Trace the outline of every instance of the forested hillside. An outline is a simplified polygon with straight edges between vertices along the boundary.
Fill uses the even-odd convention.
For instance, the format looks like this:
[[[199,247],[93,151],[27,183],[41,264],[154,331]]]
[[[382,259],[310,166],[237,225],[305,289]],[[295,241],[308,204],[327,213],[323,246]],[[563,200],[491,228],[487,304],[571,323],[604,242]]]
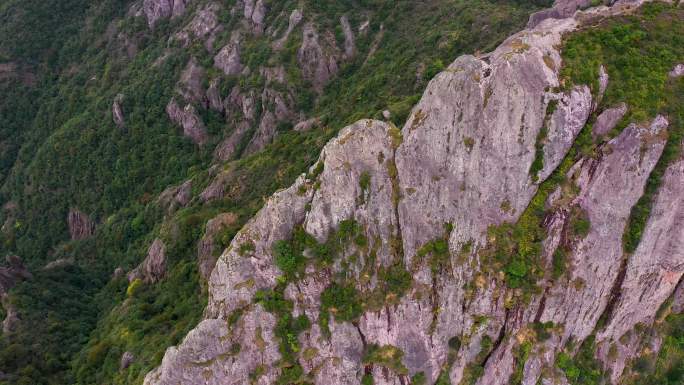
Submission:
[[[684,384],[684,173],[684,6],[680,1],[489,0],[0,0],[0,251],[7,259],[0,266],[0,384],[184,384],[515,385]]]
[[[218,255],[237,231],[262,205],[264,197],[289,184],[313,163],[324,143],[346,124],[362,117],[383,116],[400,126],[430,79],[459,54],[489,51],[511,33],[523,27],[530,13],[550,4],[512,1],[259,1],[188,1],[182,12],[153,19],[147,11],[151,2],[119,0],[75,1],[3,0],[0,4],[0,97],[2,238],[2,253],[21,257],[33,276],[18,283],[4,300],[4,314],[15,312],[19,319],[7,327],[0,341],[0,366],[7,384],[140,383],[146,372],[158,364],[166,347],[177,343],[198,320],[206,301],[206,288],[198,264],[198,242],[205,237],[207,220],[229,213],[209,237],[211,253]],[[165,277],[158,282],[131,281],[116,268],[128,273],[144,259],[152,242],[159,237],[165,244]],[[166,111],[171,98],[194,107],[207,139],[198,145]],[[216,55],[239,38],[241,72],[230,72]],[[238,93],[238,105],[212,107],[208,94],[218,88],[220,100]],[[218,149],[239,130],[246,131],[227,156]],[[268,125],[263,123],[266,110],[276,112],[282,102],[286,111]],[[188,198],[179,203],[169,187],[186,186]],[[130,352],[136,357],[126,370],[119,369],[123,352]],[[247,14],[247,7],[263,7],[261,19]],[[258,144],[251,139],[265,126],[270,126]],[[191,61],[202,69],[183,77]],[[116,103],[124,118],[116,122]],[[292,23],[295,9],[302,20]]]

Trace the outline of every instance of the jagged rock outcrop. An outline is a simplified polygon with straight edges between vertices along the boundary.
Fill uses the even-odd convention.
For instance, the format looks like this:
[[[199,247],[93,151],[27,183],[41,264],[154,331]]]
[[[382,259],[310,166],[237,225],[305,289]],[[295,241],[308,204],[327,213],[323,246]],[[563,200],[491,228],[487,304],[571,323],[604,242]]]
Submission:
[[[321,123],[320,118],[312,118],[299,122],[293,126],[293,130],[300,132],[303,132],[308,131],[316,127],[319,127]]]
[[[149,248],[147,255],[143,262],[127,275],[129,282],[139,279],[147,283],[155,283],[162,279],[166,273],[166,250],[165,245],[162,240],[157,238],[153,242]]]
[[[123,106],[124,94],[117,94],[113,102],[112,109],[112,118],[115,124],[119,127],[124,127],[125,123],[125,118],[123,110]]]
[[[178,85],[178,93],[188,102],[197,103],[201,105],[206,105],[204,85],[206,74],[205,69],[197,63],[195,57],[191,58],[182,72]]]
[[[668,120],[660,115],[648,124],[630,124],[616,137],[597,146],[594,153],[563,160],[598,104],[587,85],[561,91],[559,49],[564,35],[576,29],[584,15],[561,20],[544,20],[506,40],[490,55],[460,57],[432,80],[402,129],[381,121],[362,120],[347,127],[325,146],[317,163],[290,187],[275,193],[237,235],[216,263],[208,282],[209,298],[203,321],[176,347],[169,348],[160,366],[146,376],[145,385],[247,383],[273,384],[285,370],[278,344],[297,344],[297,361],[310,383],[358,385],[366,373],[372,374],[376,385],[410,384],[410,377],[422,372],[428,385],[443,375],[456,385],[473,373],[473,366],[484,368],[482,376],[471,381],[479,385],[501,385],[518,372],[523,385],[568,383],[556,368],[556,355],[572,340],[576,345],[595,334],[599,356],[616,384],[625,365],[638,351],[618,340],[638,323],[651,323],[657,310],[676,290],[675,303],[678,308],[684,266],[683,162],[679,160],[668,168],[638,249],[631,255],[624,253],[622,239],[632,207],[637,203],[665,145]],[[505,271],[485,259],[497,241],[496,227],[517,222],[535,198],[547,211],[540,221],[547,236],[539,241],[540,264],[549,269],[558,251],[565,252],[564,270],[556,277],[544,274],[529,293],[508,284]],[[344,244],[332,262],[318,267],[314,250],[305,249],[306,273],[287,282],[276,262],[275,242],[290,239],[299,228],[321,245],[333,238],[340,227],[352,219],[361,233],[361,240]],[[305,330],[282,341],[276,336],[280,320],[255,299],[257,291],[278,288],[293,305],[292,316],[306,315],[312,324]],[[322,293],[340,278],[364,297],[362,314],[350,322],[337,317],[339,309],[322,311]],[[364,356],[372,344],[403,352],[395,366],[365,361]],[[224,196],[235,175],[227,168],[202,194],[204,201]],[[412,278],[404,292],[382,292],[389,270],[398,268]],[[536,342],[521,363],[519,352],[524,342],[535,338],[533,323],[551,324],[548,340]],[[308,57],[323,58],[318,36],[310,24],[304,26]],[[619,119],[613,111],[599,115],[604,125],[595,135],[611,129]],[[605,7],[591,11],[592,17],[621,11]],[[606,359],[609,346],[619,343],[617,359]],[[445,260],[436,259],[425,247],[439,248]],[[540,191],[540,184],[554,182],[553,189]],[[562,175],[549,179],[562,163]],[[309,74],[323,74],[316,65]],[[602,316],[606,327],[597,327]]]
[[[308,22],[303,25],[303,42],[297,53],[298,62],[301,66],[304,78],[308,80],[313,84],[314,88],[320,92],[327,82],[338,72],[339,68],[337,57],[340,56],[334,43],[334,37],[326,36],[323,42],[322,42],[318,31],[313,23]]]
[[[231,38],[231,41],[220,50],[214,58],[214,66],[223,71],[227,76],[240,74],[243,70],[243,66],[240,61],[240,37],[239,33],[234,33]]]
[[[183,14],[187,6],[192,0],[143,0],[143,11],[147,19],[149,27],[153,27],[157,21],[163,18],[177,17]]]
[[[135,357],[132,352],[127,351],[123,353],[123,354],[120,361],[120,370],[122,370],[127,369],[134,361]]]
[[[289,17],[288,26],[285,32],[281,38],[274,42],[273,47],[274,49],[279,50],[283,48],[288,39],[290,35],[303,19],[303,15],[300,9],[296,9],[292,11]]]
[[[77,209],[71,208],[67,216],[67,222],[70,235],[72,240],[81,240],[90,237],[93,233],[95,228],[95,224],[88,215]]]
[[[233,213],[222,213],[207,222],[204,235],[198,243],[198,262],[200,274],[205,280],[208,280],[219,256],[223,250],[218,250],[217,243],[219,241],[217,238],[224,229],[235,224],[238,219],[237,215]]]
[[[592,134],[596,137],[600,137],[608,134],[620,121],[627,112],[627,106],[625,103],[621,103],[614,107],[605,110],[597,117],[595,122],[592,128]]]
[[[55,260],[48,263],[43,267],[43,270],[49,270],[61,268],[68,266],[73,265],[75,261],[73,258],[61,258],[56,260]]]
[[[591,4],[591,0],[556,0],[551,8],[542,10],[530,15],[530,17],[526,28],[533,28],[543,21],[550,18],[557,19],[563,19],[572,16],[576,10],[587,7]]]
[[[245,19],[251,24],[252,30],[255,34],[259,34],[263,33],[265,27],[264,22],[267,10],[265,0],[241,0],[243,3],[243,15]]]
[[[172,186],[164,190],[159,196],[157,200],[161,206],[166,208],[167,212],[171,213],[175,211],[179,208],[184,207],[189,203],[192,196],[192,180],[189,180],[177,186]]]
[[[345,59],[352,59],[356,52],[355,39],[353,31],[350,23],[348,17],[345,15],[340,18],[340,22],[345,39],[344,46]]]
[[[233,183],[235,179],[232,167],[227,169],[222,170],[217,174],[209,185],[201,192],[199,197],[202,202],[209,202],[215,200],[222,199],[231,192],[231,189],[238,189],[241,187],[237,184]]]
[[[199,146],[203,145],[208,139],[208,134],[204,125],[195,108],[192,104],[188,104],[182,109],[175,100],[174,98],[167,104],[166,111],[171,121],[179,125],[183,128],[183,134]]]
[[[197,11],[193,19],[180,31],[173,35],[172,39],[181,42],[182,45],[186,47],[191,44],[192,41],[196,39],[204,42],[205,48],[210,52],[213,48],[213,44],[218,34],[223,31],[223,27],[219,22],[217,14],[221,9],[220,5],[214,2],[210,2],[201,9]]]

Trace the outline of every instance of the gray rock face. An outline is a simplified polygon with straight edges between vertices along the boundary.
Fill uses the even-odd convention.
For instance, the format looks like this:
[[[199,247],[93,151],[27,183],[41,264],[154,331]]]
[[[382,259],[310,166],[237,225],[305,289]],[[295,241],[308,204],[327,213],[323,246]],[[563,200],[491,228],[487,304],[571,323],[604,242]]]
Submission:
[[[599,82],[598,99],[601,100],[608,86],[610,76],[609,78],[608,72],[607,74],[604,64],[599,67]]]
[[[223,112],[224,108],[223,101],[220,94],[219,85],[219,79],[217,78],[211,81],[207,90],[206,96],[208,103],[209,107],[214,110],[219,112]]]
[[[616,303],[610,320],[605,329],[597,335],[597,340],[609,342],[620,343],[620,338],[638,323],[651,324],[660,306],[672,295],[684,272],[684,200],[673,197],[684,197],[684,160],[680,160],[668,168],[663,178],[663,184],[653,205],[652,214],[647,224],[639,246],[629,258],[623,283],[620,289],[620,296]],[[618,362],[613,381],[617,381],[626,362]]]
[[[592,133],[594,137],[600,137],[608,134],[620,121],[623,117],[627,111],[627,106],[625,103],[621,103],[614,107],[604,110],[597,118],[592,128],[593,129]]]
[[[169,348],[160,366],[146,376],[145,385],[248,383],[258,366],[258,384],[274,384],[280,373],[278,339],[273,335],[276,319],[253,300],[257,290],[274,288],[283,274],[274,263],[273,243],[290,237],[299,226],[322,243],[345,221],[353,218],[363,231],[367,245],[349,244],[327,268],[308,266],[304,277],[288,284],[283,295],[294,304],[293,316],[307,315],[312,327],[298,335],[299,363],[313,384],[359,385],[365,372],[373,373],[375,385],[406,384],[415,373],[424,372],[429,385],[448,367],[450,383],[459,384],[486,344],[492,346],[477,385],[505,385],[520,364],[524,385],[568,383],[554,368],[556,354],[572,339],[579,343],[596,331],[600,359],[612,371],[614,384],[637,350],[621,346],[618,360],[607,360],[607,348],[638,323],[651,323],[658,307],[675,292],[675,306],[680,304],[684,258],[682,160],[668,168],[638,249],[633,255],[624,255],[622,237],[631,209],[643,194],[644,186],[665,145],[667,120],[659,116],[646,126],[631,124],[615,138],[597,147],[595,157],[580,157],[566,173],[565,181],[547,198],[546,238],[541,244],[541,262],[550,267],[556,249],[568,246],[567,269],[560,278],[544,277],[538,284],[541,290],[522,305],[520,290],[507,288],[503,271],[492,271],[480,257],[492,239],[488,229],[493,225],[517,221],[537,192],[539,186],[560,164],[596,106],[588,87],[580,86],[562,93],[551,92],[559,87],[560,45],[563,34],[576,29],[577,19],[547,20],[506,40],[493,52],[483,57],[462,56],[432,80],[401,131],[385,121],[362,120],[347,127],[325,146],[317,163],[289,188],[275,193],[237,235],[216,262],[208,282],[209,299],[204,319],[178,347]],[[411,272],[412,286],[402,298],[385,297],[383,306],[368,307],[356,322],[340,322],[331,310],[328,335],[320,327],[321,294],[339,275],[365,295],[379,286],[383,278],[377,271],[397,264]],[[364,351],[369,344],[391,345],[402,351],[403,373],[363,362]],[[445,223],[454,226],[448,235],[449,262],[435,270],[429,257],[417,252],[429,241],[445,238]],[[535,344],[526,362],[515,362],[521,343],[535,336],[529,325],[535,321],[555,323],[549,339]],[[219,173],[202,195],[206,201],[227,195],[237,187],[230,168]],[[320,41],[312,25],[305,25],[305,45],[310,64],[323,57]],[[240,100],[244,122],[256,122],[251,106],[237,89],[231,97]],[[569,233],[579,212],[589,221],[589,229],[580,236]],[[529,175],[540,143],[543,150],[543,167],[537,175]],[[608,315],[605,329],[596,330],[600,316]],[[237,312],[242,315],[233,325],[226,321]],[[458,338],[461,346],[448,347],[453,336]],[[548,108],[553,99],[558,103],[552,113]],[[280,119],[276,108],[269,119]],[[210,243],[198,252],[208,252]]]
[[[680,314],[684,313],[684,281],[680,281],[680,282],[676,289],[674,294],[674,298],[672,308],[673,313]]]
[[[77,209],[71,208],[67,216],[67,220],[70,236],[72,240],[81,240],[90,237],[94,231],[95,225],[88,215]]]
[[[127,351],[125,352],[124,352],[121,358],[120,365],[120,369],[123,370],[128,368],[133,362],[135,358],[135,357],[132,352]]]
[[[167,212],[171,213],[179,208],[184,207],[190,202],[192,191],[192,181],[189,180],[178,186],[172,186],[164,190],[159,196],[157,200],[161,206],[166,208]]]
[[[162,279],[166,272],[166,262],[165,245],[161,240],[157,238],[153,242],[149,248],[146,258],[140,265],[130,272],[127,275],[129,282],[140,279],[147,283],[155,283]]]
[[[192,102],[204,105],[206,104],[205,96],[204,83],[206,75],[204,68],[198,64],[195,58],[193,56],[189,61],[181,74],[180,80],[178,84],[178,91],[187,102]]]
[[[208,139],[208,135],[205,127],[194,106],[190,104],[186,105],[185,108],[181,108],[173,98],[166,107],[166,111],[171,121],[179,125],[183,128],[183,134],[197,144],[202,146]]]
[[[320,122],[321,123],[319,118],[312,118],[300,122],[294,125],[293,129],[299,132],[303,132],[308,131],[316,127],[320,126]]]
[[[244,3],[244,17],[247,21],[251,23],[252,27],[254,33],[259,34],[263,33],[265,27],[264,22],[265,17],[267,9],[266,8],[266,2],[263,0],[242,0]]]
[[[562,95],[555,110],[548,121],[548,131],[546,139],[543,141],[544,145],[543,150],[543,168],[539,174],[539,179],[544,180],[550,176],[554,169],[558,166],[569,149],[582,128],[583,128],[592,110],[592,100],[590,88],[586,86],[582,86],[573,88],[567,95]]]
[[[403,129],[404,142],[397,152],[397,165],[403,196],[398,208],[406,223],[401,223],[405,256],[412,257],[417,249],[441,232],[445,223],[457,224],[451,236],[451,249],[457,250],[468,241],[480,242],[488,226],[506,221],[514,222],[537,190],[528,171],[534,158],[537,137],[545,122],[545,113],[550,96],[545,90],[556,87],[559,82],[556,68],[560,67],[560,55],[555,47],[560,43],[561,34],[575,26],[571,18],[561,22],[545,23],[544,34],[533,31],[522,32],[509,38],[489,56],[489,63],[471,56],[462,56],[431,81],[422,99],[414,109]],[[590,97],[584,88],[565,96],[551,119],[545,146],[545,170],[555,168],[586,119],[590,105]],[[546,64],[550,59],[556,64],[551,68]],[[547,177],[548,170],[540,176]]]
[[[355,40],[352,28],[350,23],[346,15],[345,15],[340,18],[340,21],[345,38],[344,47],[345,54],[345,58],[349,59],[353,57],[356,51]]]
[[[679,77],[684,76],[684,64],[677,64],[672,70],[669,74],[670,77],[675,78]]]
[[[295,8],[290,15],[287,29],[281,38],[274,42],[273,47],[274,49],[279,50],[283,48],[288,39],[290,35],[293,31],[299,24],[302,21],[303,17],[301,10]]]
[[[217,15],[221,8],[217,3],[211,2],[197,12],[192,20],[180,31],[171,38],[180,41],[183,46],[188,46],[192,41],[196,39],[204,42],[205,47],[208,51],[212,50],[214,41],[217,34],[224,29],[220,24]]]
[[[143,11],[148,21],[148,26],[153,27],[157,21],[163,18],[176,17],[182,15],[185,11],[186,7],[192,0],[143,0]]]
[[[211,272],[215,266],[218,255],[223,250],[216,250],[217,237],[221,231],[227,227],[235,224],[238,219],[236,214],[232,213],[222,213],[207,222],[204,236],[201,239],[198,244],[198,257],[200,274],[205,280],[209,279]]]
[[[323,87],[338,71],[337,54],[335,45],[327,44],[328,50],[324,50],[319,34],[313,23],[305,23],[303,29],[303,41],[297,55],[298,61],[301,66],[304,77],[312,83],[315,89],[320,91]]]
[[[571,271],[569,276],[547,291],[544,309],[540,318],[542,322],[550,321],[565,325],[562,336],[563,342],[571,337],[580,342],[592,333],[599,318],[608,304],[611,288],[618,277],[623,256],[622,243],[622,234],[632,207],[642,194],[645,183],[665,144],[664,138],[661,134],[668,124],[661,119],[656,119],[650,127],[629,126],[616,138],[606,144],[600,159],[585,159],[576,164],[569,175],[581,191],[573,201],[586,213],[591,226],[588,234],[575,245],[570,259]]]
[[[549,19],[563,19],[571,16],[579,9],[588,7],[592,2],[589,0],[556,0],[552,8],[539,11],[531,15],[526,28],[534,28],[544,20]]]
[[[214,66],[221,70],[227,75],[236,75],[242,73],[243,67],[240,61],[240,44],[239,35],[234,35],[230,42],[220,50],[214,58]]]
[[[209,202],[213,200],[221,199],[230,193],[230,188],[234,181],[234,176],[231,168],[219,172],[212,182],[204,189],[200,195],[200,199],[204,202]]]
[[[117,94],[113,102],[112,109],[112,118],[114,122],[117,126],[121,128],[125,125],[125,119],[122,104],[123,104],[124,96],[123,94]]]

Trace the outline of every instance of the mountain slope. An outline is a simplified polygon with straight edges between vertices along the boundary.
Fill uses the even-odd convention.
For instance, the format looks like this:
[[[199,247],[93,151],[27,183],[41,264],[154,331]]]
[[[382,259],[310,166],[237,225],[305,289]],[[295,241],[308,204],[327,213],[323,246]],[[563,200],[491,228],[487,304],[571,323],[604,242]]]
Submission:
[[[200,383],[325,383],[348,384],[462,383],[493,384],[516,383],[626,383],[639,380],[668,383],[681,382],[679,335],[667,336],[680,321],[682,309],[667,300],[679,303],[684,251],[682,228],[682,79],[672,69],[684,59],[681,47],[682,10],[675,5],[647,4],[635,12],[634,4],[622,3],[581,12],[562,20],[547,20],[509,38],[490,55],[460,57],[433,79],[402,129],[380,121],[362,120],[346,128],[324,148],[318,163],[289,188],[276,193],[237,235],[219,259],[209,281],[209,300],[204,319],[177,348],[168,349],[161,366],[146,377],[145,384]],[[622,118],[608,119],[616,102],[627,102]],[[654,364],[650,364],[664,339],[668,347]]]
[[[0,380],[10,383],[141,383],[145,374],[159,363],[166,347],[178,343],[200,318],[207,297],[206,280],[218,255],[247,220],[263,205],[263,198],[292,182],[315,161],[323,145],[346,123],[366,116],[382,117],[401,125],[429,80],[459,53],[489,50],[526,22],[530,13],[545,6],[544,2],[458,1],[269,2],[265,1],[149,1],[106,0],[87,2],[0,0],[2,31],[0,35],[0,128],[2,132],[2,252],[23,258],[33,277],[24,281],[11,279],[14,287],[2,291],[2,302],[9,321],[0,340]]]

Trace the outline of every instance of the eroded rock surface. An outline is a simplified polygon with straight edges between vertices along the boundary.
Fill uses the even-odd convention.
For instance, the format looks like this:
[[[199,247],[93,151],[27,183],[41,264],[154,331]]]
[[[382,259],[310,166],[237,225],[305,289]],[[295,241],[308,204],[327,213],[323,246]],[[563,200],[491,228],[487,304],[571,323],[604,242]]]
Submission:
[[[125,118],[122,103],[123,105],[124,95],[118,93],[113,102],[112,109],[112,118],[115,124],[119,127],[123,127],[125,123]]]
[[[200,275],[206,280],[208,280],[218,257],[223,250],[218,250],[217,242],[221,241],[217,238],[222,230],[236,223],[238,218],[234,213],[222,213],[207,222],[204,235],[198,244],[198,256]]]
[[[148,283],[155,283],[162,279],[166,273],[166,251],[163,241],[157,238],[152,243],[148,250],[147,256],[140,265],[130,272],[127,275],[129,282],[140,279]]]
[[[188,104],[182,109],[174,99],[172,99],[166,107],[166,111],[171,121],[181,126],[183,130],[183,134],[197,144],[202,146],[208,139],[208,134],[204,125],[196,109],[192,104]]]
[[[615,138],[597,147],[594,154],[578,156],[565,165],[556,189],[543,198],[547,212],[543,222],[547,237],[540,241],[540,263],[550,267],[557,250],[566,250],[566,268],[559,277],[544,276],[524,301],[520,289],[508,288],[504,271],[492,270],[482,258],[494,240],[492,226],[517,222],[545,181],[556,171],[598,104],[586,85],[559,92],[561,60],[559,49],[564,34],[574,30],[580,22],[574,17],[558,20],[544,20],[504,41],[494,52],[483,56],[462,56],[432,80],[402,129],[376,120],[362,120],[345,128],[325,146],[317,163],[290,187],[275,193],[235,237],[217,261],[209,279],[209,299],[204,319],[178,347],[169,348],[160,367],[147,375],[145,385],[245,383],[273,384],[283,372],[278,343],[298,344],[297,362],[311,383],[359,385],[364,374],[372,373],[375,385],[408,384],[412,376],[422,372],[428,385],[445,375],[454,385],[473,373],[473,365],[485,368],[476,385],[506,385],[518,368],[523,385],[568,383],[555,368],[556,356],[570,339],[579,343],[595,333],[601,359],[617,384],[626,362],[636,356],[638,350],[620,346],[619,360],[606,360],[605,349],[638,323],[650,323],[661,304],[677,290],[674,301],[678,309],[684,263],[682,160],[668,167],[640,245],[633,255],[624,254],[622,237],[628,218],[663,150],[668,122],[662,115],[648,123],[630,124]],[[300,228],[323,244],[351,219],[360,227],[364,242],[344,244],[333,262],[321,269],[310,262],[304,275],[287,283],[282,294],[293,303],[293,316],[306,315],[312,326],[283,342],[274,335],[279,320],[254,299],[258,290],[270,290],[285,280],[275,261],[275,243],[289,238]],[[310,22],[303,24],[304,42],[298,56],[310,80],[321,87],[335,70],[339,53],[322,49],[325,40]],[[352,322],[342,322],[333,308],[322,322],[321,294],[340,277],[364,296],[364,313]],[[384,293],[376,305],[372,297],[388,278],[379,273],[398,267],[406,270],[413,280],[404,293]],[[199,199],[206,201],[222,197],[238,186],[230,167],[218,173]],[[224,110],[239,110],[244,123],[257,124],[252,108],[258,94],[248,95],[235,88]],[[395,368],[363,360],[370,345],[389,347],[403,352]],[[518,362],[521,345],[536,334],[530,329],[534,322],[551,322],[548,340],[535,343],[525,362]],[[423,249],[437,239],[445,243],[447,260],[438,263]],[[624,112],[601,114],[602,127],[595,134],[612,129]],[[213,254],[209,235],[220,225],[209,222],[200,253]],[[261,135],[269,134],[267,127],[288,115],[273,110]],[[530,172],[536,159],[543,163],[536,173]],[[605,328],[597,330],[600,317],[606,316]],[[585,222],[581,234],[576,230],[578,219]],[[303,258],[314,258],[312,250],[306,249]]]
[[[184,13],[187,6],[192,0],[143,0],[143,11],[148,21],[149,26],[153,27],[160,19],[180,16]]]
[[[81,240],[90,237],[93,233],[95,225],[88,215],[79,210],[74,208],[70,210],[67,216],[67,222],[71,239],[74,240]]]

